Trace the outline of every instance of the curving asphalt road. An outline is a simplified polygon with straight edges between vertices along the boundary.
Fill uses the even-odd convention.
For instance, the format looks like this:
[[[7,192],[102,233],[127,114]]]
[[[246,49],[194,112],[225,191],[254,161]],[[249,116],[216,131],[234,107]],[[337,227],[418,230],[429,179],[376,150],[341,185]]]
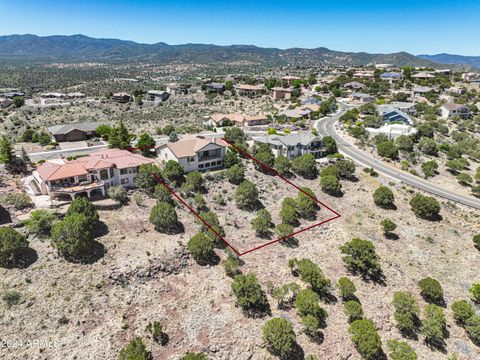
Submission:
[[[317,121],[316,126],[319,133],[324,136],[328,135],[333,137],[336,141],[340,152],[349,157],[353,160],[365,166],[370,167],[383,174],[424,191],[438,196],[476,209],[480,209],[480,199],[460,194],[455,191],[434,184],[417,176],[410,174],[388,165],[386,163],[376,159],[365,152],[360,150],[343,139],[335,130],[335,124],[344,112],[343,110],[331,117],[324,118]]]

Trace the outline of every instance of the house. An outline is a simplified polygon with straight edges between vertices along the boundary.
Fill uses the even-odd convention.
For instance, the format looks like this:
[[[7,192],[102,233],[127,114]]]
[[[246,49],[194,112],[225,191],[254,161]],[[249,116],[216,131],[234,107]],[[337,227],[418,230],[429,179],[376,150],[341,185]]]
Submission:
[[[12,103],[12,100],[7,98],[0,98],[0,109],[4,109],[9,107]]]
[[[383,118],[383,120],[387,123],[403,123],[411,126],[413,125],[413,121],[411,117],[409,115],[402,111],[398,109],[386,105],[384,106],[379,106],[379,113]]]
[[[185,172],[198,171],[204,171],[216,169],[223,167],[223,162],[228,144],[220,138],[209,138],[202,136],[193,136],[184,138],[176,142],[161,145],[157,148],[158,158],[160,161],[165,162],[172,160],[176,161],[181,165]]]
[[[112,149],[108,149],[91,153],[87,156],[80,157],[74,160],[66,160],[62,158],[53,160],[47,160],[39,166],[32,172],[33,178],[30,185],[36,194],[48,195],[52,198],[67,196],[72,200],[81,193],[90,198],[94,194],[105,195],[105,191],[112,186],[120,185],[126,188],[135,186],[134,181],[137,175],[139,166],[141,165],[154,163],[154,160],[145,157],[125,150]]]
[[[170,98],[170,93],[165,91],[149,90],[146,95],[145,98],[146,101],[157,102],[162,102],[168,100],[169,96]]]
[[[285,88],[275,87],[271,89],[271,95],[273,98],[274,99],[290,99],[292,94],[293,89],[289,88]]]
[[[214,127],[233,126],[231,125],[239,126],[243,126],[245,118],[242,114],[233,113],[235,114],[214,114],[210,116],[205,117],[205,121],[203,123],[204,126]]]
[[[396,109],[400,110],[410,115],[416,115],[417,113],[416,104],[412,102],[404,102],[394,101],[390,103],[385,105],[381,105],[378,107],[392,107]]]
[[[288,120],[293,121],[297,121],[303,119],[307,119],[311,112],[310,110],[304,110],[297,108],[295,109],[288,109],[279,114],[281,116],[285,116]]]
[[[441,111],[441,116],[443,119],[447,119],[451,118],[455,116],[458,116],[463,119],[467,119],[470,115],[469,109],[466,105],[453,103],[447,103],[443,105],[442,105],[440,109]]]
[[[25,92],[21,91],[11,91],[3,94],[4,97],[8,99],[13,99],[15,97],[23,97],[25,96]]]
[[[399,72],[385,72],[380,75],[380,79],[385,80],[390,82],[390,83],[402,80],[403,77],[401,73]]]
[[[418,79],[430,79],[435,78],[435,76],[428,72],[423,71],[415,74],[411,76],[411,78]]]
[[[283,136],[277,135],[270,135],[253,138],[255,145],[264,144],[268,144],[272,150],[275,157],[284,156],[290,159],[306,154],[313,154],[317,159],[325,155],[325,148],[322,139],[319,137],[309,133],[299,133],[297,134],[288,134]]]
[[[386,124],[379,128],[365,128],[371,138],[372,137],[381,134],[387,135],[388,139],[394,139],[402,135],[407,135],[407,136],[416,134],[417,130],[412,127],[412,126],[404,124]]]
[[[66,98],[67,95],[65,93],[55,92],[49,92],[41,94],[41,97],[47,99],[61,99]]]
[[[207,93],[212,93],[223,94],[223,93],[225,90],[225,86],[224,84],[212,82],[213,83],[207,83],[202,85],[202,90]]]
[[[283,76],[281,79],[287,83],[287,86],[291,86],[294,81],[298,80],[302,80],[302,78],[294,76],[286,75],[288,76]]]
[[[256,85],[240,84],[235,86],[235,90],[238,95],[241,96],[256,96],[264,92],[266,90],[265,89],[264,85]]]
[[[300,108],[300,110],[307,111],[309,112],[309,115],[314,112],[318,112],[320,110],[320,106],[315,104],[308,104],[306,105],[302,105]]]
[[[53,136],[56,142],[60,142],[81,141],[96,136],[95,131],[100,125],[105,125],[105,123],[99,122],[88,122],[84,123],[77,123],[61,125],[57,125],[50,127],[47,129]]]
[[[87,96],[83,93],[79,92],[72,92],[67,94],[66,93],[66,97],[70,99],[81,99],[86,97]]]
[[[455,87],[451,87],[445,90],[448,93],[456,94],[457,95],[461,95],[465,93],[466,91],[466,89],[464,88]]]
[[[350,94],[349,98],[353,101],[357,101],[363,103],[369,103],[375,101],[375,98],[371,95],[363,93],[353,92],[355,93]]]
[[[412,88],[412,93],[414,97],[424,96],[426,93],[435,92],[437,91],[434,88],[425,86],[416,86]]]
[[[359,82],[353,81],[354,82],[350,82],[343,85],[344,88],[354,90],[360,90],[366,87],[365,86],[365,85]]]
[[[182,95],[186,95],[190,93],[192,85],[190,84],[168,84],[166,88],[166,91],[171,94]]]
[[[118,103],[127,103],[133,100],[133,98],[130,94],[123,92],[119,92],[121,93],[115,93],[111,96],[111,100]]]
[[[267,116],[263,115],[257,115],[253,116],[246,116],[244,121],[244,125],[249,126],[254,126],[265,125],[269,123],[271,121],[270,120]]]

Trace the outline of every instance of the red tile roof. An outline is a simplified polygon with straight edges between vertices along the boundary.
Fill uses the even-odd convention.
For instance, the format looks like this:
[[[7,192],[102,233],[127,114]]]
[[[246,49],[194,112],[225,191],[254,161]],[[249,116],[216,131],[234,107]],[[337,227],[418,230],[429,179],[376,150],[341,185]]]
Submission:
[[[87,175],[90,171],[115,167],[120,169],[140,166],[140,165],[153,163],[155,161],[141,155],[132,153],[126,150],[110,149],[106,150],[102,150],[92,153],[88,156],[82,157],[71,161],[60,159],[52,161],[47,161],[39,166],[37,170],[40,176],[45,181],[58,180],[76,176]]]

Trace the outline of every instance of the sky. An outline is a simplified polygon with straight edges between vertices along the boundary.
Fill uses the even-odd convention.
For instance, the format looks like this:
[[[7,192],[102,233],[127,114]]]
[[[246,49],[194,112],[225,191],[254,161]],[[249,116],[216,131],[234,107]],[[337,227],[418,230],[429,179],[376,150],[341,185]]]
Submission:
[[[427,54],[446,53],[480,56],[480,0],[422,0],[387,1],[369,0],[358,1],[330,0],[289,0],[195,1],[175,0],[171,1],[133,0],[62,0],[0,0],[0,35],[18,34],[53,35],[83,34],[91,37],[124,39],[144,43],[165,42],[169,44],[204,43],[221,45],[242,44],[281,48],[302,47],[306,48],[325,47],[333,50],[378,53],[405,51],[415,54]]]

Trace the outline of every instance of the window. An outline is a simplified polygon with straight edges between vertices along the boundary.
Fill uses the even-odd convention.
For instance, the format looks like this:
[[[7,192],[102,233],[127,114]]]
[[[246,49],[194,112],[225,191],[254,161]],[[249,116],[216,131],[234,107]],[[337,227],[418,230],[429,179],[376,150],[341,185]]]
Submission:
[[[218,162],[215,164],[220,165],[222,164],[222,161],[216,161]]]
[[[129,179],[127,178],[123,178],[125,179],[121,179],[121,184],[125,184],[129,183]]]
[[[127,169],[120,169],[120,174],[123,175],[127,174]]]
[[[199,164],[199,168],[201,169],[204,168],[204,164]]]
[[[101,180],[105,180],[109,179],[109,174],[108,170],[103,169],[105,170],[100,170],[100,176]]]
[[[114,174],[113,168],[110,168],[110,178],[113,178]]]

